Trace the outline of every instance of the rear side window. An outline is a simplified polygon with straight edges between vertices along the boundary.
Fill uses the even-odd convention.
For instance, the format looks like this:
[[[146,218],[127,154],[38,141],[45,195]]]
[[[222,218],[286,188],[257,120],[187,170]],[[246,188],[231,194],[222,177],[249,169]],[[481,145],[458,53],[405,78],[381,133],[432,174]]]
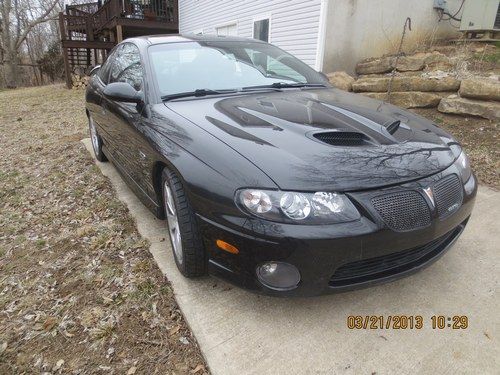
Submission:
[[[111,67],[114,56],[116,50],[115,50],[110,53],[100,69],[99,70],[97,74],[101,80],[104,84],[108,84],[109,75],[110,67]]]
[[[114,58],[111,67],[109,78],[109,83],[120,82],[126,82],[133,86],[136,90],[140,90],[142,88],[143,76],[143,72],[141,64],[139,49],[134,44],[126,43],[121,45],[114,55]]]

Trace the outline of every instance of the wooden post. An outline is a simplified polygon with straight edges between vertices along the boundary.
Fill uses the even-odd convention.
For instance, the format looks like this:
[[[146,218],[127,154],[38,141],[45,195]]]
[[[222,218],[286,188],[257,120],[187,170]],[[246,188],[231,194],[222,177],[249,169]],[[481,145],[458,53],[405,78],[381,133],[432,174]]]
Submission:
[[[68,55],[68,49],[64,47],[64,42],[66,39],[66,34],[64,22],[64,16],[62,12],[60,12],[59,15],[59,24],[61,35],[61,43],[62,47],[61,49],[63,57],[66,79],[66,85],[69,90],[72,86],[71,73],[69,64]]]
[[[116,27],[116,29],[117,37],[116,35],[117,43],[118,43],[122,42],[123,38],[122,27],[123,26],[118,24]]]
[[[177,29],[178,27],[179,18],[178,15],[178,0],[173,0],[173,22],[177,24]]]

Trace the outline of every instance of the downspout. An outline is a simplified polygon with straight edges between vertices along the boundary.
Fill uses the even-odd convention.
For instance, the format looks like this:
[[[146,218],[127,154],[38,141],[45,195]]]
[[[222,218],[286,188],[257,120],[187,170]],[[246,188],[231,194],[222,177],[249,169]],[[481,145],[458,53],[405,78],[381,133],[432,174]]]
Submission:
[[[326,38],[326,31],[328,11],[329,0],[321,0],[320,11],[319,24],[319,28],[317,41],[316,54],[315,69],[322,72],[324,59]]]

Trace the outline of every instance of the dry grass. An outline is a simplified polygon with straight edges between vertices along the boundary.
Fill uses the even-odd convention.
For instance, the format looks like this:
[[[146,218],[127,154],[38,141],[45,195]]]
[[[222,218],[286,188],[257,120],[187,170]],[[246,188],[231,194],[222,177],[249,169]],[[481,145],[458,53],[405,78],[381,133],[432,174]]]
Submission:
[[[157,267],[126,208],[116,197],[110,183],[98,170],[80,140],[88,135],[83,108],[83,91],[68,91],[60,85],[0,92],[0,95],[0,207],[0,374],[45,372],[83,374],[106,373],[114,374],[187,373],[202,374],[208,372],[198,347],[179,310],[169,283]]]

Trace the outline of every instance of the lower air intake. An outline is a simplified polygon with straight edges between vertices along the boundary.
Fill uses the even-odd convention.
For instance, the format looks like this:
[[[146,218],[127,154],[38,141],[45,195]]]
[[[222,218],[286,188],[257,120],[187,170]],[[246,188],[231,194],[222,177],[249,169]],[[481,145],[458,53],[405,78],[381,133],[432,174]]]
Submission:
[[[361,260],[346,264],[337,269],[329,281],[329,287],[337,288],[354,285],[390,277],[418,267],[436,257],[446,250],[449,246],[461,233],[465,227],[466,221],[446,234],[422,246],[378,257]]]

